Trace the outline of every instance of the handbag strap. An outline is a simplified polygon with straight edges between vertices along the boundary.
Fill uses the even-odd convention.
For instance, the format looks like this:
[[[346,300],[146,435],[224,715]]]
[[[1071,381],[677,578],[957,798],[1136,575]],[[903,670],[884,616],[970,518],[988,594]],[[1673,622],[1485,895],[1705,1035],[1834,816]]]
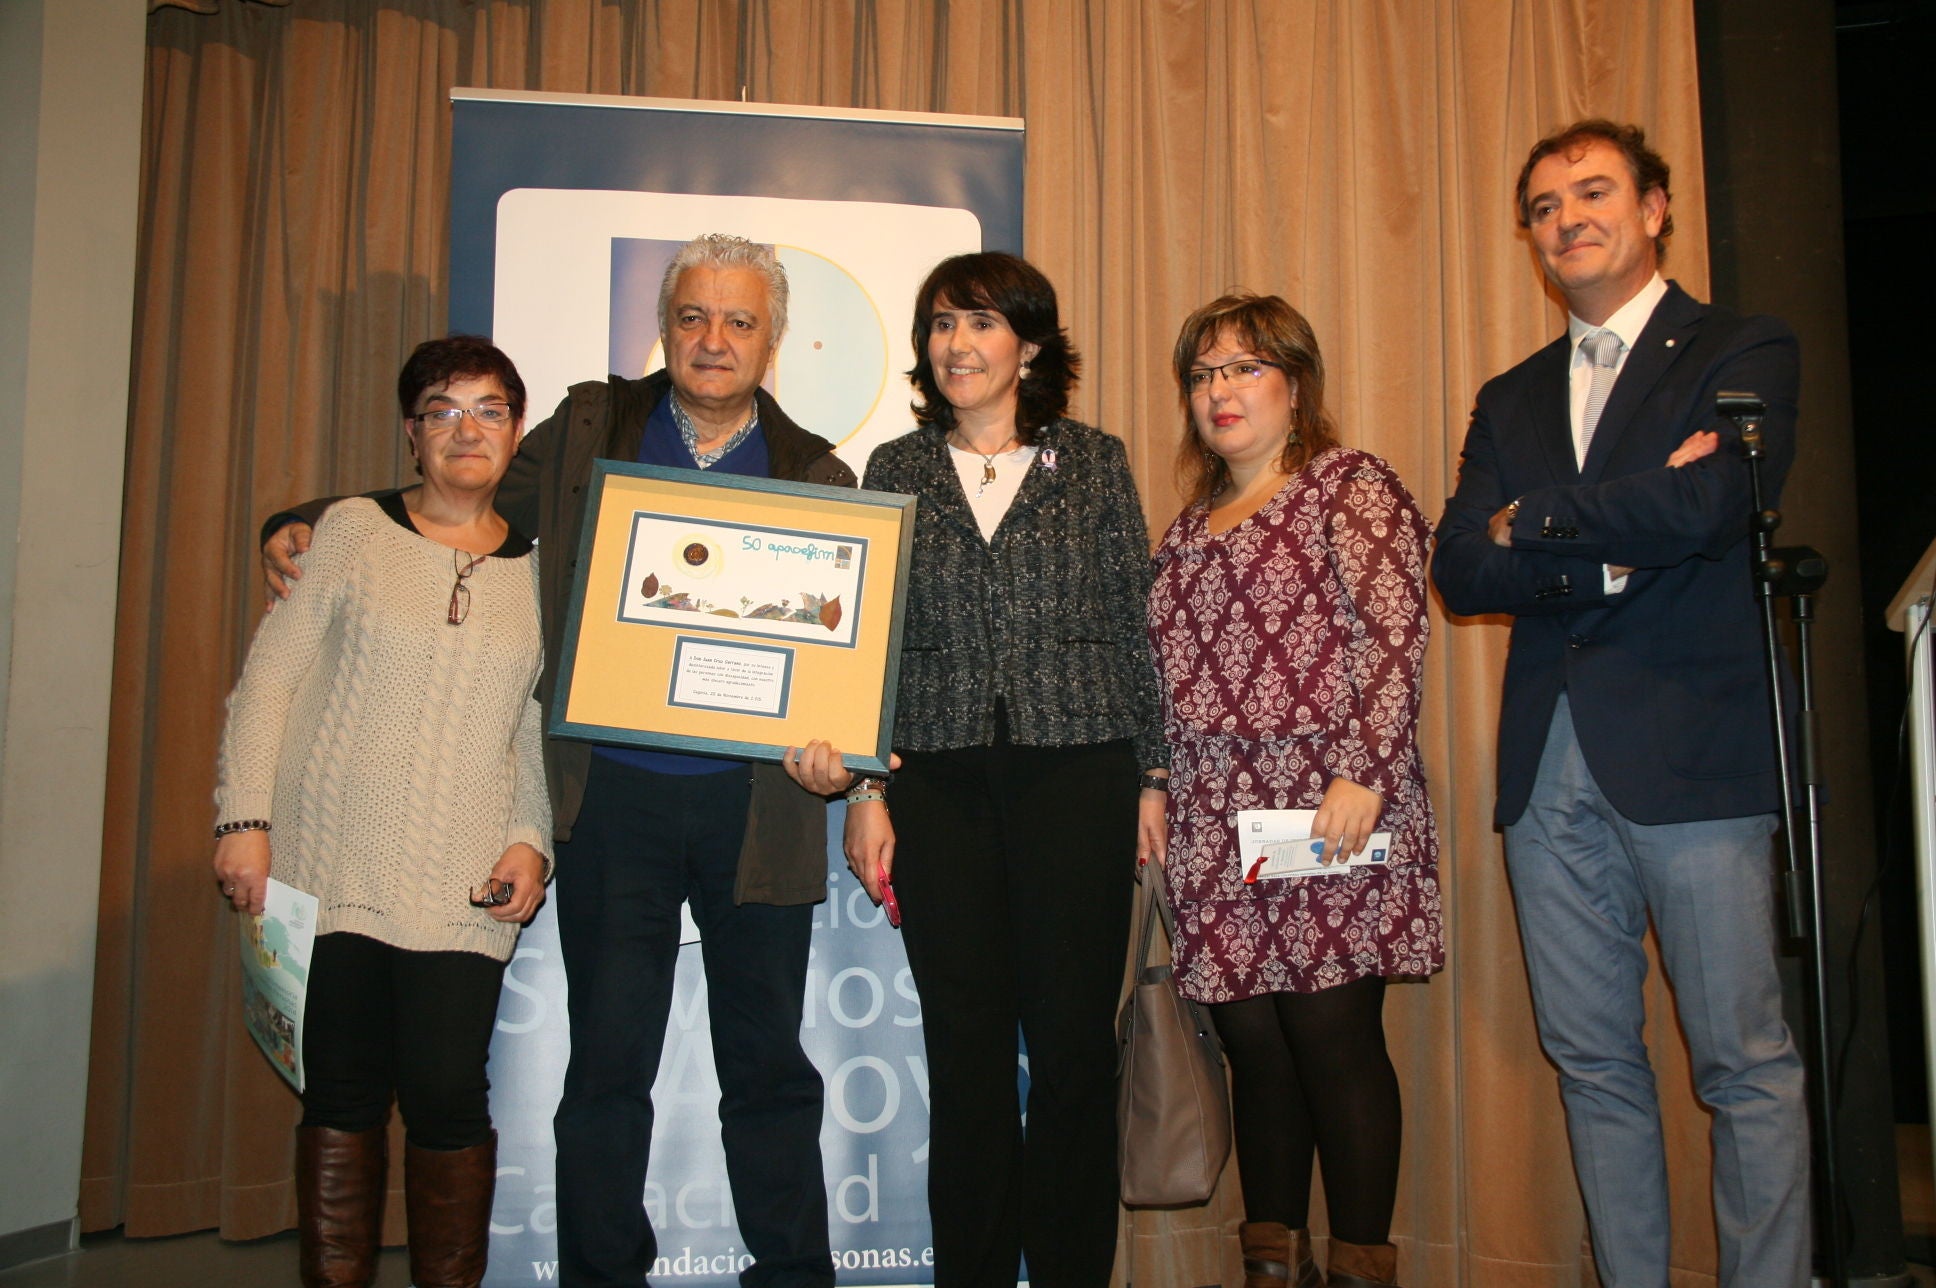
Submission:
[[[1150,953],[1157,923],[1160,918],[1166,937],[1166,942],[1173,945],[1175,936],[1174,915],[1169,903],[1164,875],[1160,868],[1155,870],[1146,869],[1143,882],[1148,891],[1139,937],[1137,957],[1137,970],[1139,975],[1150,966]]]

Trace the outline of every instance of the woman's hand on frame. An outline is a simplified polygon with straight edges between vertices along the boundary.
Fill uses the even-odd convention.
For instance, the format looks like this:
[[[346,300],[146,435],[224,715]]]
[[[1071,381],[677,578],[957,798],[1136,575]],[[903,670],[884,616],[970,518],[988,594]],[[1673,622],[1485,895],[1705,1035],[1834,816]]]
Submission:
[[[847,791],[858,778],[866,776],[866,771],[858,775],[844,765],[842,753],[828,741],[815,739],[802,748],[787,747],[781,766],[804,789],[816,795],[830,796]],[[890,752],[888,762],[891,771],[899,768],[901,761],[898,755]]]

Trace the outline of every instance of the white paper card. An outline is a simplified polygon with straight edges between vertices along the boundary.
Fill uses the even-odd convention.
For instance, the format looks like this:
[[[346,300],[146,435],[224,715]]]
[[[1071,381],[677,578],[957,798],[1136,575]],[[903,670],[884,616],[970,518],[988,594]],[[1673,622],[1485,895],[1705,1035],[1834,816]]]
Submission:
[[[1388,863],[1392,836],[1387,832],[1374,833],[1361,853],[1342,862],[1320,863],[1324,840],[1312,836],[1316,809],[1238,811],[1237,820],[1240,859],[1246,883],[1254,883],[1257,879],[1338,875],[1352,868]]]
[[[668,704],[674,706],[782,718],[787,714],[794,652],[789,648],[706,640],[682,636],[675,641]]]

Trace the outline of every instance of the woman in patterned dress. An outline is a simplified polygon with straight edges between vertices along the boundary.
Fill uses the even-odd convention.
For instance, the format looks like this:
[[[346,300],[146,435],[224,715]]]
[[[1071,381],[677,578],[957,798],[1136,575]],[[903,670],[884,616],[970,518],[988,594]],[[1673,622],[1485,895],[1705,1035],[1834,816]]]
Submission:
[[[1396,1252],[1388,1241],[1400,1150],[1400,1095],[1381,1026],[1385,979],[1434,973],[1443,962],[1436,835],[1415,741],[1422,662],[1428,631],[1425,568],[1429,524],[1385,461],[1339,444],[1323,400],[1323,363],[1309,323],[1279,297],[1236,294],[1208,303],[1185,320],[1173,357],[1188,426],[1178,464],[1189,501],[1158,547],[1147,623],[1164,690],[1164,724],[1172,755],[1167,837],[1145,857],[1160,858],[1177,916],[1176,981],[1183,995],[1207,1004],[1231,1060],[1237,1148],[1244,1192],[1246,1288],[1320,1285],[1306,1230],[1313,1157],[1322,1158],[1331,1230],[1330,1285],[1393,1284]],[[1361,854],[1374,831],[1391,834],[1388,863],[1321,875],[1243,880],[1235,815],[1245,809],[1311,809],[1326,864]]]

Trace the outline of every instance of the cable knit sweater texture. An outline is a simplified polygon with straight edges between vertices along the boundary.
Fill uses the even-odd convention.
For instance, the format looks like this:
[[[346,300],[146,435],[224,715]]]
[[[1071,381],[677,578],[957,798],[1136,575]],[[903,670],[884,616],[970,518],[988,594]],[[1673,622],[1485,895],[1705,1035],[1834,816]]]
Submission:
[[[467,899],[509,845],[521,841],[550,854],[551,819],[542,766],[542,715],[533,694],[542,659],[537,602],[537,555],[486,558],[470,575],[471,607],[463,625],[449,625],[445,611],[454,581],[453,551],[397,524],[373,500],[339,502],[320,521],[294,592],[259,627],[230,705],[219,763],[218,821],[269,818],[273,877],[320,898],[319,933],[352,931],[410,951],[468,950],[507,961],[519,928],[492,920]]]

